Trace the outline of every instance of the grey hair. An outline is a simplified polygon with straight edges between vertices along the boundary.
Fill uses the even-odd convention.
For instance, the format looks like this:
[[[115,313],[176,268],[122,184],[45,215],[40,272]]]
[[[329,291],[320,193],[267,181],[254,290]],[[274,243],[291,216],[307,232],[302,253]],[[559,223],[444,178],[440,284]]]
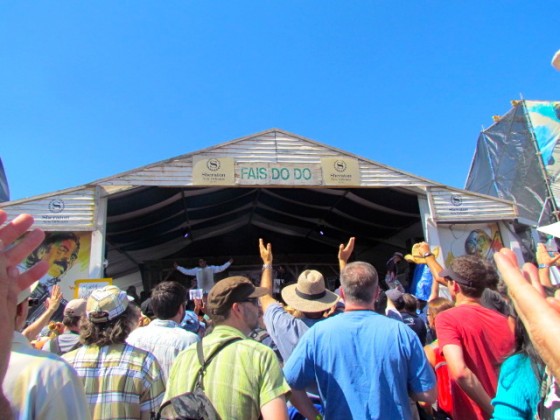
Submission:
[[[375,268],[370,264],[366,262],[357,261],[349,264],[341,271],[341,282],[344,292],[345,300],[355,303],[370,304],[374,301],[378,287],[378,274]]]

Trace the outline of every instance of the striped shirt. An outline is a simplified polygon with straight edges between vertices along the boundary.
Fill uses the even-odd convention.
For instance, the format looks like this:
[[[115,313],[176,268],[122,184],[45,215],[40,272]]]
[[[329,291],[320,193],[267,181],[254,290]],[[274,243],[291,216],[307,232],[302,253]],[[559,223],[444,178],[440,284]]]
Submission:
[[[213,333],[203,339],[203,347],[205,359],[212,354],[219,345],[231,337],[239,337],[244,339],[227,346],[215,357],[207,368],[204,377],[204,383],[205,393],[213,404],[222,419],[243,420],[258,419],[260,415],[260,408],[269,402],[289,392],[290,388],[285,381],[276,356],[271,349],[253,340],[249,339],[237,329],[225,325],[215,326]],[[196,350],[196,344],[179,354],[171,370],[164,401],[176,396],[194,389],[197,374],[200,367]]]
[[[156,412],[161,403],[165,387],[160,366],[154,356],[150,353],[126,344],[115,344],[99,347],[95,345],[85,346],[62,356],[73,366],[84,384],[86,396],[89,404],[93,419],[149,419],[152,412]]]

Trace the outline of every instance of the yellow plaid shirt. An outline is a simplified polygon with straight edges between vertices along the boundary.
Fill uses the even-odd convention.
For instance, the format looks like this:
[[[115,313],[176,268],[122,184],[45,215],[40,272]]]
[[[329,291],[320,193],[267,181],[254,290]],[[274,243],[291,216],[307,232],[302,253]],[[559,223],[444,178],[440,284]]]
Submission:
[[[290,389],[284,378],[275,354],[270,348],[247,337],[237,329],[223,325],[215,327],[213,332],[202,340],[205,360],[223,342],[232,337],[237,336],[244,339],[227,346],[213,359],[208,367],[204,376],[204,385],[205,393],[222,419],[235,420],[243,420],[258,419],[260,415],[260,408],[272,400],[289,392]],[[200,365],[197,355],[196,345],[192,345],[179,354],[171,369],[164,401],[181,394],[193,390]]]
[[[63,356],[75,369],[84,384],[86,396],[89,404],[93,419],[150,419],[151,413],[157,411],[162,401],[165,387],[160,366],[154,356],[150,353],[127,344],[117,344],[100,347],[96,346],[84,346]]]

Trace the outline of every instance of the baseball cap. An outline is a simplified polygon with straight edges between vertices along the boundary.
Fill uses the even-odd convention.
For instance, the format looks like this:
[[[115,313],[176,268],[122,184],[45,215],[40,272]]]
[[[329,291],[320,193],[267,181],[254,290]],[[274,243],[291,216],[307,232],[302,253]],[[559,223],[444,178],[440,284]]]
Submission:
[[[89,297],[87,301],[87,305],[86,309],[89,320],[94,323],[102,323],[107,322],[116,318],[120,315],[127,309],[129,302],[126,292],[121,290],[116,286],[110,285],[102,288],[94,290]]]
[[[478,285],[479,284],[465,279],[451,269],[443,269],[439,274],[440,277],[449,278],[454,281],[460,284],[471,287],[477,287]]]
[[[404,293],[399,290],[395,288],[386,291],[385,293],[388,299],[389,299],[394,303],[398,303],[398,302],[403,300],[403,297]]]
[[[217,315],[225,313],[234,303],[243,301],[249,298],[257,298],[265,295],[269,292],[266,288],[256,287],[253,284],[248,278],[240,276],[232,276],[224,279],[215,284],[210,291],[208,295],[207,306],[209,313]]]
[[[23,290],[18,293],[17,303],[18,305],[28,298],[39,284],[38,280],[31,285],[27,288]]]
[[[69,301],[66,305],[64,309],[63,315],[73,317],[81,317],[86,315],[86,310],[87,302],[84,298],[74,299]]]

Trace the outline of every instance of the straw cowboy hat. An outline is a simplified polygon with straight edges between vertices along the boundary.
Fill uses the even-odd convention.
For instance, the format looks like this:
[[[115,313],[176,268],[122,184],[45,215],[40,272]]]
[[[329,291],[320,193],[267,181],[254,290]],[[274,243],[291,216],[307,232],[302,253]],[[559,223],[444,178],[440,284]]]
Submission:
[[[286,286],[282,291],[282,297],[287,304],[293,308],[302,312],[322,312],[332,307],[338,301],[339,296],[332,292],[326,289],[324,279],[322,274],[315,270],[305,270],[300,275],[296,284]]]

